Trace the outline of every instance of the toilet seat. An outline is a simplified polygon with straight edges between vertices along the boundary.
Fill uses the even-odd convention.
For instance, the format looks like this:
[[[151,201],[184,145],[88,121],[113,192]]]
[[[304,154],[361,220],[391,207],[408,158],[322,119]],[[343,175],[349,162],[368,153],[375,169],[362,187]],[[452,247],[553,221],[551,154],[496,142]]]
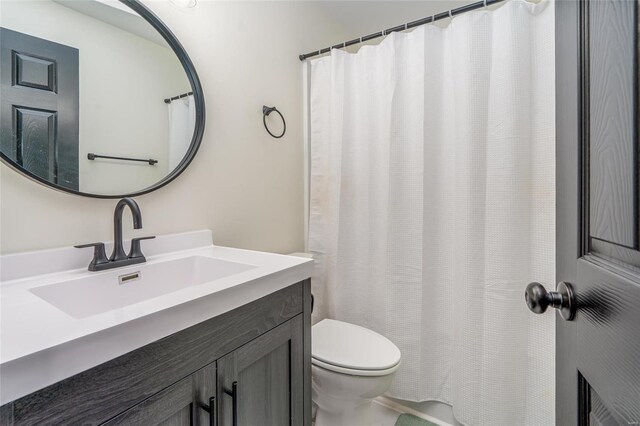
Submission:
[[[344,374],[363,376],[382,376],[390,374],[396,371],[400,364],[401,353],[396,345],[383,336],[369,329],[337,320],[324,319],[312,327],[312,364],[324,369]]]
[[[317,367],[318,367],[334,372],[342,374],[357,376],[377,377],[389,375],[395,372],[399,367],[401,363],[399,362],[394,366],[388,369],[382,370],[373,370],[351,369],[346,368],[322,362],[312,357],[312,364]]]

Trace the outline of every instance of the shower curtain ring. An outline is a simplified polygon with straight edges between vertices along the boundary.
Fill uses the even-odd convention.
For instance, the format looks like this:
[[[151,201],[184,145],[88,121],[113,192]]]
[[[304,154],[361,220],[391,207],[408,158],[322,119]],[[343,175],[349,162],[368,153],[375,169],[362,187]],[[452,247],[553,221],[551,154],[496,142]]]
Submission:
[[[448,13],[451,20],[453,18],[452,11],[453,10],[449,10]]]
[[[487,0],[483,0],[483,5],[485,6],[483,6],[486,10],[487,4]]]

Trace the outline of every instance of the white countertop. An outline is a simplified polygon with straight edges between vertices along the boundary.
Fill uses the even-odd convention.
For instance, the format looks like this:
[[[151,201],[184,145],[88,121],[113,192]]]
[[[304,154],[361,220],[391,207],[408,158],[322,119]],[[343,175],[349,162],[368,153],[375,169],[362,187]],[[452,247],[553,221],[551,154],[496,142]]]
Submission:
[[[101,273],[87,271],[86,266],[91,258],[91,250],[66,248],[1,256],[0,307],[0,405],[4,404],[208,319],[219,315],[312,276],[313,260],[304,258],[214,246],[210,230],[171,235],[143,242],[143,251],[147,256],[147,264],[191,256],[201,256],[257,266],[252,269],[212,281],[182,289],[138,303],[84,318],[74,318],[29,291],[32,288]],[[134,265],[118,269],[124,274],[141,266]]]

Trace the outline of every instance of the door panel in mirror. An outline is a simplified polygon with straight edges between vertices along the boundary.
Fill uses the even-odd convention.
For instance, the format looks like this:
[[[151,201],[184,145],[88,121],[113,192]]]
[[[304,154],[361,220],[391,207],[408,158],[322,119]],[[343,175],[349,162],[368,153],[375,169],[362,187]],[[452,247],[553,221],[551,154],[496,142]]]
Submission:
[[[16,136],[16,143],[12,150],[15,154],[16,162],[26,169],[43,178],[58,183],[56,170],[58,165],[56,160],[57,142],[55,135],[57,124],[57,113],[53,111],[47,111],[25,108],[15,107],[15,124],[14,129]]]
[[[55,59],[47,58],[40,58],[23,53],[12,51],[12,63],[13,73],[15,80],[15,85],[29,87],[52,92],[56,92],[57,62]]]

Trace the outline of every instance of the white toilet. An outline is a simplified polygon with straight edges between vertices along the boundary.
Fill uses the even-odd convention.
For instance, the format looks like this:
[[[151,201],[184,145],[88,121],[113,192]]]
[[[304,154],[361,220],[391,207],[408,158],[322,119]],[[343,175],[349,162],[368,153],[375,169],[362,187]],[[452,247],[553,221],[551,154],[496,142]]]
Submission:
[[[315,426],[368,426],[372,425],[371,412],[371,403],[373,399],[383,394],[391,385],[394,375],[400,364],[401,352],[390,340],[371,330],[352,324],[326,318],[312,327],[312,398],[317,407]]]

